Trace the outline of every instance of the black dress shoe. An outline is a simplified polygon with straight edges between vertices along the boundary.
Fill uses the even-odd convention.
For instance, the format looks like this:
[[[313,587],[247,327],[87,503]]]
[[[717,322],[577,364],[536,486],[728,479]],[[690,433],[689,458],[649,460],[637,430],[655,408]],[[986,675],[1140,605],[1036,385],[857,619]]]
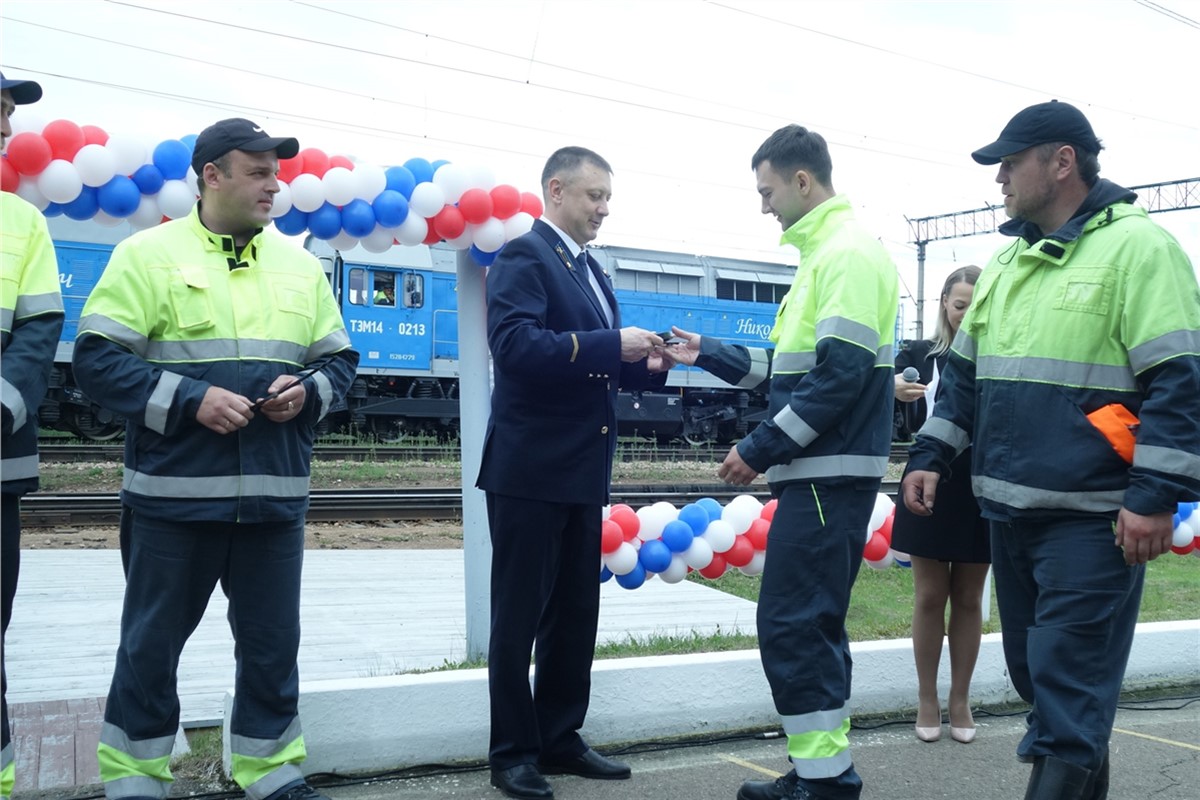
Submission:
[[[531,764],[522,764],[507,769],[499,770],[493,769],[491,773],[491,784],[502,791],[506,796],[520,800],[553,800],[553,790],[535,766]]]
[[[576,757],[564,760],[551,760],[539,761],[539,768],[543,773],[553,775],[569,774],[594,779],[618,780],[631,778],[631,769],[627,764],[609,759],[590,748]]]
[[[773,781],[747,781],[743,783],[737,794],[737,800],[815,800],[812,795],[799,785],[797,774],[793,770]]]

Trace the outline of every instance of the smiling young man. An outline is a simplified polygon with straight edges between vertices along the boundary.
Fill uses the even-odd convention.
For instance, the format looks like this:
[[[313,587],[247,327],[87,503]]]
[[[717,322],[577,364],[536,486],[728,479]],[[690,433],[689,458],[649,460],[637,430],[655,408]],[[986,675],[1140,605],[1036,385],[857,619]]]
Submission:
[[[993,567],[1007,666],[1015,688],[1031,706],[1026,734],[1016,749],[1021,760],[1033,763],[1026,800],[1103,800],[1109,793],[1109,740],[1138,614],[1146,564],[1171,545],[1172,513],[1178,502],[1200,499],[1200,291],[1191,265],[1177,242],[1133,204],[1135,193],[1098,177],[1101,145],[1085,115],[1069,104],[1052,101],[1025,108],[1010,120],[997,141],[972,153],[976,163],[999,166],[996,177],[1010,218],[999,231],[1013,237],[983,270],[943,375],[942,396],[912,447],[903,487],[905,505],[917,515],[936,513],[937,485],[951,459],[973,443],[972,486],[990,526]]]
[[[780,306],[771,336],[775,350],[737,346],[675,328],[686,343],[664,348],[669,359],[705,369],[732,384],[769,393],[771,418],[731,449],[717,473],[720,479],[744,486],[764,471],[779,502],[771,525],[757,618],[761,658],[787,737],[792,770],[775,782],[747,781],[738,792],[738,800],[855,800],[863,784],[853,765],[848,743],[851,664],[845,622],[851,590],[861,564],[866,531],[890,451],[893,386],[893,338],[900,293],[895,267],[880,243],[856,222],[849,201],[833,189],[831,157],[822,136],[792,124],[773,133],[752,158],[763,213],[776,217],[783,231],[782,243],[794,245],[802,257],[793,284]]]

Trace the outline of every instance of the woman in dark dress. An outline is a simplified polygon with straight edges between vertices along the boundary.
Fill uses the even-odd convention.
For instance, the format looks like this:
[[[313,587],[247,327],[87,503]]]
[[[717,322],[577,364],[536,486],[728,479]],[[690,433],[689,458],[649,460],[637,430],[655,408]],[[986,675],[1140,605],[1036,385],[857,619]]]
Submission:
[[[902,503],[896,505],[892,547],[911,556],[915,592],[912,637],[919,687],[919,704],[915,732],[921,741],[934,742],[941,736],[941,709],[937,683],[943,637],[948,635],[951,671],[951,681],[948,706],[951,737],[964,744],[974,740],[975,728],[969,701],[970,683],[980,647],[982,593],[990,563],[990,551],[987,527],[971,489],[970,448],[951,464],[951,475],[939,485],[937,511],[932,517],[918,517],[907,510]],[[941,373],[945,367],[951,343],[969,306],[980,268],[968,265],[951,273],[943,286],[934,340],[909,342],[896,359],[895,397],[902,402],[903,427],[914,433],[924,423],[937,399]],[[906,367],[915,367],[919,373],[918,381],[906,381],[902,374]],[[947,603],[950,609],[948,627],[946,623]]]

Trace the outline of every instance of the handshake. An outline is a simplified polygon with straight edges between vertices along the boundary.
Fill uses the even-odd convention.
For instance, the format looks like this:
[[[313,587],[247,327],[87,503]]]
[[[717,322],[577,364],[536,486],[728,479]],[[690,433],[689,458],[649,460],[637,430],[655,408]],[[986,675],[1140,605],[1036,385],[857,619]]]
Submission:
[[[668,370],[677,364],[693,365],[700,350],[701,335],[675,327],[670,330],[659,333],[636,327],[627,327],[620,330],[621,340],[621,359],[625,362],[634,362],[647,359],[649,371],[655,372]]]

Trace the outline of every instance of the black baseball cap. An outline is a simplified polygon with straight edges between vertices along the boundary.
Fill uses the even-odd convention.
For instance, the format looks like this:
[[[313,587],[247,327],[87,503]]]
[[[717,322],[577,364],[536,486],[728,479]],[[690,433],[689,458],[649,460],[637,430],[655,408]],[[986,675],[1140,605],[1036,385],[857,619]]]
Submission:
[[[1017,113],[1007,124],[996,141],[973,152],[972,157],[978,164],[989,165],[999,163],[1003,158],[1036,145],[1054,142],[1065,142],[1092,154],[1100,153],[1102,146],[1086,117],[1077,108],[1067,103],[1053,100],[1028,107]]]
[[[274,150],[280,159],[294,157],[299,151],[298,139],[271,137],[256,123],[242,118],[230,118],[215,123],[204,129],[197,138],[194,145],[191,166],[198,175],[205,165],[234,150],[249,152],[264,152]]]
[[[30,104],[39,100],[42,96],[42,89],[40,85],[32,80],[8,79],[0,71],[0,89],[10,91],[14,105]]]

